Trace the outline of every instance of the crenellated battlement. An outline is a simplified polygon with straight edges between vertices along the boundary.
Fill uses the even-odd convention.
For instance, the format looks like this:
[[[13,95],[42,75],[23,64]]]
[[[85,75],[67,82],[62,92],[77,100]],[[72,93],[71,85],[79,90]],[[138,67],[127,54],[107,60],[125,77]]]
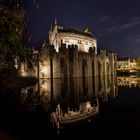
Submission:
[[[65,29],[55,24],[55,25],[49,32],[49,42],[48,44],[45,40],[41,49],[41,50],[37,56],[38,60],[38,65],[34,66],[36,70],[36,73],[40,73],[39,74],[35,74],[35,76],[39,76],[41,78],[61,78],[82,77],[90,77],[108,75],[116,75],[116,53],[112,52],[108,52],[105,50],[100,50],[99,54],[98,52],[97,54],[97,39],[89,32],[83,32],[78,30],[72,29]],[[37,72],[38,69],[39,72]]]
[[[59,46],[59,50],[57,53],[53,46],[52,50],[51,48],[50,50],[51,46],[48,46],[49,49],[46,50],[48,51],[46,54],[46,51],[42,50],[40,58],[42,61],[47,62],[47,61],[50,62],[50,58],[51,60],[52,58],[53,71],[52,69],[53,75],[53,77],[50,77],[51,74],[44,73],[40,73],[40,76],[43,76],[47,78],[61,78],[80,77],[89,77],[94,76],[111,75],[116,74],[116,67],[114,66],[116,59],[115,60],[116,54],[117,53],[107,53],[107,51],[105,50],[101,50],[99,54],[95,54],[93,48],[90,48],[88,53],[86,52],[79,52],[78,50],[78,46],[76,45],[69,45],[67,49],[65,44],[62,44],[60,48]],[[50,63],[49,64],[45,66],[48,67],[50,67]],[[49,53],[48,57],[43,57],[48,54]],[[42,58],[46,58],[43,61],[42,59]]]

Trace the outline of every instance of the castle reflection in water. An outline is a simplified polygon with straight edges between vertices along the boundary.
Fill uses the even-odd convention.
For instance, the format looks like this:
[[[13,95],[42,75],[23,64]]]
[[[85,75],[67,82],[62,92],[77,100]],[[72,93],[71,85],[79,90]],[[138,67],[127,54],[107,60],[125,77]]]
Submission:
[[[120,86],[127,86],[131,88],[132,87],[138,87],[136,86],[140,87],[140,77],[134,76],[118,76],[117,79],[117,85]]]
[[[54,121],[55,122],[56,122],[58,117],[59,117],[59,121],[68,122],[68,123],[73,121],[69,121],[70,119],[74,121],[75,119],[78,120],[82,120],[92,116],[93,115],[98,113],[99,112],[100,104],[100,99],[103,103],[104,102],[108,101],[109,98],[114,98],[116,97],[118,92],[117,85],[117,78],[115,77],[108,76],[105,76],[101,77],[96,77],[80,78],[58,79],[40,79],[38,83],[35,86],[29,87],[22,89],[21,95],[22,103],[26,105],[26,109],[35,111],[38,104],[41,104],[42,108],[49,114],[50,114],[50,118],[53,117]],[[56,113],[54,117],[54,114],[51,113]]]

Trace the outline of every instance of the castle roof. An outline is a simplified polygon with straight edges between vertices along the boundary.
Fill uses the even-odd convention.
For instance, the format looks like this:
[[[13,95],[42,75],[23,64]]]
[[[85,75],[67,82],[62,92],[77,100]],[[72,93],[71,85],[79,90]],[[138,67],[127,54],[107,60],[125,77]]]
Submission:
[[[72,33],[86,36],[92,38],[96,39],[96,37],[91,34],[93,33],[88,32],[84,32],[76,29],[70,28],[66,29],[58,29],[58,32],[67,33]]]

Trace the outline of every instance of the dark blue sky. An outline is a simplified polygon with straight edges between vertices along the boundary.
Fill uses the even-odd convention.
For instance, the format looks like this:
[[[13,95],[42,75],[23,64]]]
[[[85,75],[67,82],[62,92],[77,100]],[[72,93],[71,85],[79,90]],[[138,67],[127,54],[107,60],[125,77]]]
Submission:
[[[52,23],[53,25],[56,17],[59,24],[65,27],[71,27],[76,28],[82,30],[87,26],[91,32],[95,35],[98,40],[98,48],[106,49],[110,51],[114,51],[117,52],[118,56],[127,56],[136,57],[140,55],[140,0],[24,0],[24,4],[28,14],[28,23],[30,27],[30,31],[33,38],[36,40],[35,47],[41,47],[43,40],[48,39],[48,32]],[[35,1],[39,4],[39,9],[35,9]]]

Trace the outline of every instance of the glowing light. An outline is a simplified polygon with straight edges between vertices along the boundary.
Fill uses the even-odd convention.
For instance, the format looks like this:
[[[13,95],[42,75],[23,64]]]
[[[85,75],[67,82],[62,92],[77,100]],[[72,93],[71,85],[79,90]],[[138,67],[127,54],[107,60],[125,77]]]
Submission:
[[[85,28],[84,31],[86,34],[88,32],[88,28]]]
[[[87,109],[91,108],[91,106],[90,102],[88,102],[87,101],[86,106]]]
[[[23,63],[21,63],[21,76],[27,76],[27,71],[26,73],[25,64]]]
[[[47,74],[47,68],[44,66],[43,66],[40,72],[45,74],[46,72]]]
[[[41,75],[39,76],[44,77],[48,77],[49,71],[48,67],[49,69],[48,63],[44,62],[43,61],[40,65],[40,73]]]
[[[95,47],[96,49],[96,42],[91,42],[86,40],[80,39],[82,40],[75,39],[63,38],[62,40],[64,41],[62,42],[66,44],[66,48],[67,47],[70,45],[78,45],[78,50],[84,52],[88,52],[90,47]]]

